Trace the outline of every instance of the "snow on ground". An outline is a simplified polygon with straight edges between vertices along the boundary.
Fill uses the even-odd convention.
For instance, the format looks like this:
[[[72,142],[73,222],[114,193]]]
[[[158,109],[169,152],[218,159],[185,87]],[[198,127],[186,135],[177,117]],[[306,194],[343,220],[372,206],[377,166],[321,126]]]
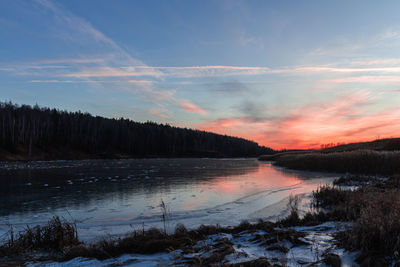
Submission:
[[[100,261],[95,259],[89,259],[80,257],[64,262],[35,263],[30,263],[26,266],[31,267],[104,267],[115,266],[140,267],[163,266],[169,266],[173,265],[173,260],[170,254],[166,253],[158,253],[151,255],[143,255],[135,254],[123,255],[117,258]]]
[[[305,233],[304,237],[298,238],[302,241],[302,245],[295,245],[285,239],[277,243],[267,245],[255,237],[269,234],[261,230],[250,233],[246,231],[235,235],[223,233],[209,236],[206,240],[199,241],[195,246],[195,252],[184,252],[181,250],[172,251],[171,253],[161,253],[150,255],[144,255],[132,254],[120,256],[119,258],[101,261],[92,259],[78,258],[62,263],[55,262],[43,263],[31,263],[27,265],[33,267],[43,266],[47,267],[82,266],[86,267],[93,266],[159,266],[184,266],[195,262],[199,259],[206,259],[218,252],[224,254],[223,259],[216,263],[224,263],[228,264],[244,262],[260,258],[267,258],[270,263],[285,264],[288,266],[299,266],[313,264],[313,266],[324,266],[323,259],[326,254],[330,253],[337,254],[342,259],[342,266],[358,266],[355,262],[355,253],[346,251],[337,247],[334,243],[334,233],[345,229],[346,224],[335,222],[328,222],[320,225],[304,227],[304,226],[286,228],[281,230],[287,230],[292,229],[298,232]],[[285,250],[270,250],[274,246],[278,246],[287,248],[287,253],[281,252]]]

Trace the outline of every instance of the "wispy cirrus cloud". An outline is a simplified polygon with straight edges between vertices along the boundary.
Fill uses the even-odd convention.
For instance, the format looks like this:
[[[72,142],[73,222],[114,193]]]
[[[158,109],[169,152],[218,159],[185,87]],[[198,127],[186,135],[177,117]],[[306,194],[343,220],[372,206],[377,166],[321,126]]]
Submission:
[[[75,15],[54,1],[46,0],[34,0],[40,6],[52,12],[55,21],[59,27],[57,28],[62,34],[59,36],[63,37],[68,36],[68,41],[71,41],[79,43],[83,43],[83,40],[87,40],[93,43],[94,42],[107,50],[105,55],[93,57],[88,56],[76,58],[45,59],[36,61],[37,65],[43,65],[51,63],[56,63],[65,64],[69,63],[74,64],[84,64],[97,63],[96,67],[103,65],[105,67],[109,67],[112,65],[138,66],[147,67],[143,62],[133,57],[122,48],[113,40],[104,34],[87,21],[82,18]],[[84,69],[88,68],[87,64]]]
[[[47,64],[55,64],[59,63],[64,64],[71,63],[75,64],[92,63],[102,63],[106,60],[103,58],[98,57],[92,58],[88,58],[83,57],[79,58],[67,58],[49,59],[45,59],[32,62],[32,64],[36,65],[40,65],[44,66]]]
[[[334,67],[314,66],[312,67],[302,67],[285,69],[281,69],[271,70],[271,73],[351,73],[372,73],[370,72],[377,73],[400,73],[400,67],[378,67],[370,68],[366,67],[364,68]]]
[[[370,75],[372,76],[358,76],[341,78],[325,80],[325,82],[334,83],[399,83],[400,81],[400,76],[386,76],[378,75],[374,76]]]
[[[51,80],[31,80],[28,82],[33,83],[73,83],[82,82],[80,81],[64,80],[59,80],[53,79]],[[89,81],[88,81],[86,82],[91,82]]]
[[[139,76],[141,77],[146,76],[155,77],[157,78],[163,76],[164,74],[158,71],[151,67],[136,66],[134,67],[118,67],[105,66],[101,67],[86,68],[78,72],[74,72],[59,74],[59,76],[69,77],[76,78],[94,78],[117,77],[135,77]]]
[[[207,112],[205,109],[199,107],[192,103],[188,101],[182,101],[178,103],[185,111],[189,112],[196,113],[204,115],[208,113]]]
[[[355,65],[368,66],[374,65],[387,66],[400,65],[400,59],[398,58],[384,58],[382,59],[377,59],[361,60],[357,60],[350,62],[351,65]]]
[[[76,36],[76,33],[79,33],[101,43],[106,44],[119,50],[121,49],[113,40],[105,35],[100,31],[94,27],[87,21],[73,14],[64,8],[50,0],[35,0],[36,3],[49,10],[53,12],[55,20],[61,24],[67,27],[73,31],[72,33],[66,32],[62,32],[65,34],[69,34],[69,39],[75,40]],[[120,51],[125,54],[127,54],[123,51]]]
[[[162,109],[164,110],[158,109],[153,108],[149,110],[149,113],[153,115],[157,116],[163,119],[168,119],[169,117],[169,116],[165,114],[169,111],[165,109]]]
[[[90,23],[82,18],[77,16],[56,2],[48,0],[34,0],[38,5],[45,10],[49,11],[53,15],[54,23],[57,24],[57,33],[60,38],[64,38],[68,42],[77,43],[82,47],[88,46],[94,50],[103,52],[95,54],[78,55],[77,57],[70,57],[42,59],[32,62],[15,64],[14,71],[17,75],[24,75],[36,78],[29,81],[35,83],[78,83],[80,82],[89,83],[94,87],[100,87],[104,90],[109,90],[111,82],[116,85],[110,88],[118,88],[117,90],[134,93],[146,101],[151,102],[163,108],[166,104],[165,101],[169,102],[174,100],[174,90],[159,90],[154,87],[154,81],[141,79],[132,79],[132,78],[148,76],[155,78],[161,76],[160,72],[148,66],[138,59],[134,58],[113,40],[96,28]]]
[[[47,75],[59,77],[67,77],[80,79],[85,78],[125,77],[143,77],[145,76],[157,78],[164,77],[178,77],[182,78],[205,77],[247,76],[279,74],[322,74],[326,73],[349,74],[372,73],[378,74],[391,73],[400,73],[400,67],[395,66],[387,67],[366,67],[362,68],[314,66],[289,68],[273,69],[266,67],[221,66],[200,66],[178,67],[154,67],[137,65],[127,66],[114,66],[98,65],[94,66],[80,65],[82,66],[58,65],[52,66],[40,64],[35,65],[31,64],[30,65],[10,66],[1,67],[8,71],[18,70],[47,69],[53,69],[52,73],[47,71]],[[32,72],[21,72],[21,74],[39,74]],[[59,71],[54,71],[54,69],[66,69]],[[76,64],[80,63],[77,59]],[[119,63],[125,65],[128,63]],[[82,63],[88,63],[83,61]]]

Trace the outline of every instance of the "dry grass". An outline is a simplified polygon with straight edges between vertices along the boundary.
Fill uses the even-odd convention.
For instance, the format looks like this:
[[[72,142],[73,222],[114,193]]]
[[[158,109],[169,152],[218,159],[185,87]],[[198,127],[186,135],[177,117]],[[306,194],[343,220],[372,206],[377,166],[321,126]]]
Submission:
[[[382,177],[381,179],[375,176],[357,175],[345,175],[333,181],[333,185],[344,186],[355,186],[370,185],[378,183],[382,181]]]
[[[0,247],[0,256],[18,255],[20,254],[29,252],[33,250],[37,251],[62,252],[70,248],[81,244],[78,238],[78,235],[75,224],[66,221],[58,217],[54,217],[44,226],[36,226],[32,228],[28,227],[23,231],[16,234],[11,230],[8,242]]]
[[[343,234],[341,240],[343,245],[348,249],[353,250],[357,250],[362,252],[359,258],[360,262],[366,261],[371,261],[371,258],[376,259],[382,258],[385,256],[394,257],[400,250],[400,193],[398,189],[384,191],[376,190],[365,191],[354,196],[350,205],[354,205],[354,201],[360,201],[358,208],[350,207],[353,211],[357,211],[357,218],[355,218],[353,226]]]
[[[276,158],[276,165],[293,169],[308,170],[331,171],[333,172],[367,174],[382,174],[384,175],[400,173],[400,151],[384,151],[362,150],[355,150],[357,151],[324,153],[320,152],[293,154],[285,154]]]
[[[351,193],[350,191],[342,189],[338,187],[328,185],[324,185],[319,187],[315,190],[312,193],[313,198],[311,203],[312,207],[317,209],[324,208],[330,208],[336,206],[342,205],[348,198],[349,193]]]
[[[211,235],[223,233],[236,234],[245,232],[252,233],[261,230],[266,231],[265,235],[255,235],[254,241],[261,242],[263,246],[271,250],[286,250],[278,244],[286,239],[296,246],[304,244],[300,239],[304,234],[292,230],[282,229],[282,225],[262,220],[252,224],[245,221],[234,227],[222,227],[201,225],[198,229],[188,230],[182,225],[178,225],[173,233],[169,234],[162,229],[153,228],[146,230],[134,231],[124,237],[118,238],[106,238],[94,244],[89,245],[79,242],[75,225],[55,217],[46,225],[41,227],[27,228],[19,234],[10,236],[9,242],[0,247],[0,257],[11,257],[19,255],[22,257],[39,251],[50,253],[45,259],[59,260],[63,261],[78,257],[95,258],[100,259],[113,258],[127,253],[150,254],[161,252],[169,252],[180,249],[186,254],[194,253],[201,249],[196,245],[199,241],[207,239]],[[195,266],[209,266],[213,264],[223,264],[225,256],[235,252],[229,240],[222,240],[211,246],[210,255],[206,257],[190,259]],[[265,260],[243,263],[243,266],[259,266]]]
[[[327,220],[332,220],[351,221],[352,225],[349,229],[339,234],[338,237],[342,246],[349,250],[361,252],[357,260],[365,266],[381,266],[378,264],[386,264],[390,261],[397,258],[400,250],[400,202],[399,177],[393,177],[388,180],[375,185],[365,186],[353,191],[347,191],[334,186],[323,186],[313,192],[313,205],[318,208],[318,212],[307,214],[299,223],[306,224],[312,222],[320,223]]]
[[[393,151],[400,150],[400,138],[389,138],[387,139],[380,139],[369,142],[363,142],[355,143],[340,145],[323,149],[321,150],[324,152],[336,152],[351,151],[363,149],[373,150],[380,151]]]
[[[294,155],[308,153],[316,151],[314,150],[295,150],[291,151],[287,151],[273,154],[269,155],[261,155],[258,159],[261,161],[274,161],[278,158],[285,155]]]

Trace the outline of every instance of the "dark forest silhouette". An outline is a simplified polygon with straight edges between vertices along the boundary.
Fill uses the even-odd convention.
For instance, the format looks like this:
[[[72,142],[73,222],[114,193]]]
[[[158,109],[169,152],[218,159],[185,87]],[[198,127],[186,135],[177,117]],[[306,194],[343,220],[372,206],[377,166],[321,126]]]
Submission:
[[[212,157],[234,157],[255,156],[272,153],[272,149],[260,146],[254,142],[240,138],[227,136],[203,131],[181,128],[150,122],[142,123],[123,118],[113,119],[90,115],[89,113],[60,111],[61,110],[25,105],[17,105],[10,102],[0,104],[0,154],[17,155],[16,159],[57,159],[80,158],[143,157],[159,156],[164,157],[201,156]],[[8,159],[3,155],[1,159]]]

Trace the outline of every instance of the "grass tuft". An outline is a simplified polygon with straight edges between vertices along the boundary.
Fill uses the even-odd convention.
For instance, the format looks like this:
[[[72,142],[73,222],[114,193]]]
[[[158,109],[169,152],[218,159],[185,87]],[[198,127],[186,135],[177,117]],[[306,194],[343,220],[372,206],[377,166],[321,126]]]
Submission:
[[[55,215],[45,226],[36,226],[32,228],[27,226],[25,230],[15,234],[11,230],[9,241],[0,247],[0,256],[17,255],[35,250],[40,250],[54,252],[62,252],[70,248],[82,244],[79,240],[76,225],[65,220]]]

